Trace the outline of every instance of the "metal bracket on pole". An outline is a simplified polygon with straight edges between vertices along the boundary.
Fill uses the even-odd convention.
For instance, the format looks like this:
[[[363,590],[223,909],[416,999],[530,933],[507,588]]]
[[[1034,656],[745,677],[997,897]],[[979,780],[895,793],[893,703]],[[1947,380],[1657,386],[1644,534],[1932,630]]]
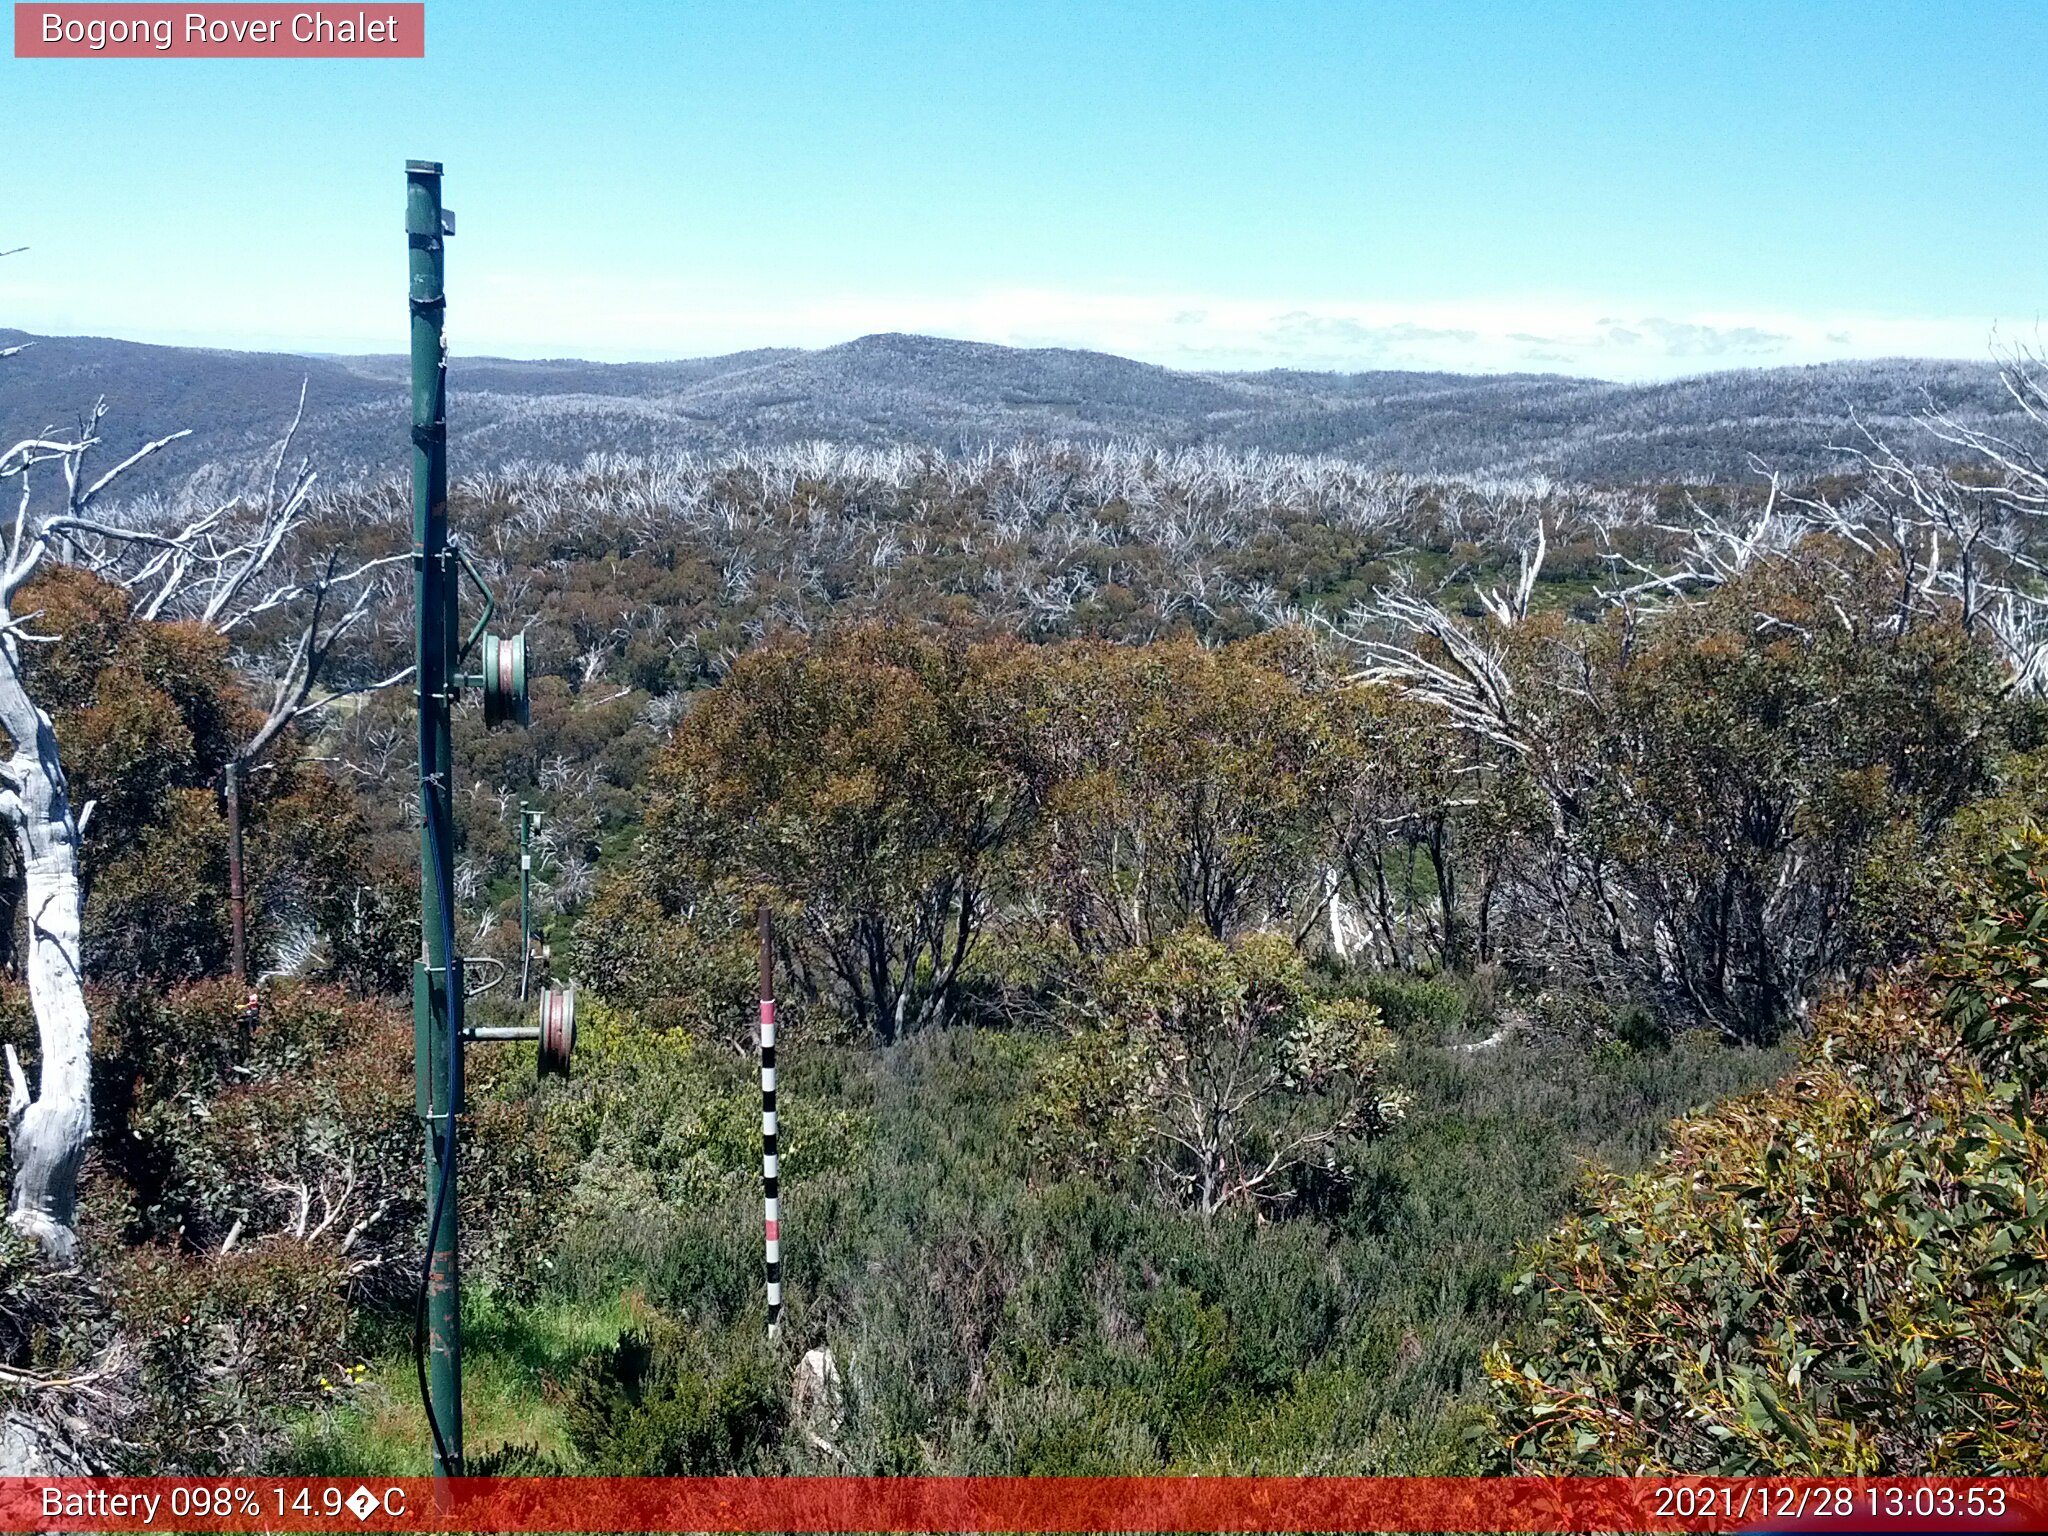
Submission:
[[[531,877],[532,869],[531,832],[540,819],[540,813],[530,809],[526,802],[522,801],[519,808],[520,826],[519,842],[520,852],[520,924],[521,968],[519,994],[522,1001],[528,997],[531,980],[534,944],[531,917]]]
[[[451,543],[449,555],[458,565],[461,572],[468,577],[483,599],[484,609],[457,652],[458,664],[466,659],[488,627],[496,612],[496,599],[481,572],[459,543]]]

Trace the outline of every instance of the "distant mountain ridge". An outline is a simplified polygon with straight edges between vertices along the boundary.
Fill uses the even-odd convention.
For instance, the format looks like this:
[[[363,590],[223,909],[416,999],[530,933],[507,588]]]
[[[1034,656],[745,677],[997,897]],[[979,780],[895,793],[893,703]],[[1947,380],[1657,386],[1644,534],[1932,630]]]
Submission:
[[[961,449],[1022,440],[1129,440],[1333,456],[1418,474],[1543,476],[1563,480],[1617,481],[1746,478],[1754,457],[1793,473],[1826,470],[1864,427],[1901,445],[1930,449],[1914,418],[1931,406],[1992,427],[2018,416],[1990,363],[1894,360],[1727,372],[1635,386],[1549,374],[1467,375],[1428,373],[1189,373],[1088,350],[1028,349],[889,332],[817,350],[765,349],[686,361],[643,363],[456,358],[451,365],[451,453],[457,473],[517,460],[576,462],[591,452],[713,451],[807,439]],[[307,408],[300,444],[331,480],[401,470],[404,462],[407,361],[402,355],[343,357],[224,351],[0,330],[0,346],[28,345],[0,366],[0,437],[8,441],[82,413],[99,394],[110,400],[109,452],[184,426],[194,433],[159,474],[245,459],[279,435],[305,381]]]

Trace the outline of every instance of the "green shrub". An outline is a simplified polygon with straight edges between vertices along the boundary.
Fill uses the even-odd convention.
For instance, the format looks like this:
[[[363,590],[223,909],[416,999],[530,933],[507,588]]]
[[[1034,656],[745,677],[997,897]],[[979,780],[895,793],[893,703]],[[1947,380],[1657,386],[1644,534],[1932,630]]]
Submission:
[[[1111,957],[1079,1011],[1079,1027],[1042,1070],[1038,1139],[1050,1152],[1108,1174],[1138,1163],[1164,1188],[1208,1217],[1228,1205],[1285,1202],[1311,1169],[1341,1178],[1344,1157],[1400,1118],[1405,1099],[1378,1084],[1379,1066],[1395,1045],[1370,1000],[1316,995],[1304,961],[1283,936],[1256,933],[1232,947],[1192,927],[1155,946],[1132,949]]]
[[[421,1153],[411,1070],[411,1024],[396,1008],[319,986],[269,986],[254,1021],[244,1020],[241,990],[226,982],[206,982],[161,993],[130,993],[102,1010],[96,1046],[104,1141],[140,1205],[140,1236],[206,1252],[277,1239],[341,1248],[367,1273],[391,1263],[414,1244]]]
[[[578,1058],[572,1084],[549,1102],[549,1129],[577,1156],[571,1208],[593,1216],[634,1208],[645,1212],[690,1210],[757,1186],[761,1153],[760,1090],[751,1061],[704,1045],[686,1031],[649,1028],[629,1013],[589,996],[580,1004]],[[802,1090],[799,1075],[783,1092],[781,1154],[787,1171],[810,1177],[858,1160],[870,1134],[866,1119],[856,1111],[823,1105]]]
[[[710,1041],[744,1038],[755,1017],[756,973],[752,913],[735,913],[726,902],[702,901],[693,921],[670,915],[635,865],[605,874],[577,923],[576,973],[596,991],[633,1010],[647,1025],[664,1030],[681,1030]]]
[[[856,1116],[869,1128],[858,1159],[784,1178],[784,1386],[798,1351],[828,1343],[846,1376],[846,1419],[831,1459],[786,1436],[786,1470],[883,1473],[1443,1473],[1473,1469],[1465,1431],[1485,1392],[1479,1358],[1517,1312],[1503,1284],[1516,1250],[1570,1210],[1581,1156],[1631,1168],[1655,1152],[1669,1117],[1778,1075],[1783,1056],[1721,1047],[1603,1063],[1552,1042],[1540,1050],[1518,1040],[1473,1057],[1410,1045],[1399,1056],[1398,1077],[1417,1102],[1402,1132],[1355,1148],[1349,1179],[1280,1222],[1236,1206],[1207,1220],[1049,1160],[1027,1135],[1058,1040],[1035,1031],[963,1029],[929,1032],[893,1049],[792,1050],[784,1062],[793,1116],[811,1102]],[[759,1196],[750,1176],[699,1204],[605,1211],[575,1219],[554,1251],[550,1307],[631,1313],[648,1336],[680,1318],[711,1360],[741,1359],[763,1326]],[[545,1365],[547,1380],[568,1381],[582,1343]],[[710,1057],[710,1069],[747,1081],[746,1063]]]
[[[1378,1008],[1388,1027],[1404,1037],[1437,1044],[1465,1024],[1468,1010],[1464,993],[1448,980],[1391,973],[1375,974],[1366,981],[1366,994]]]
[[[1892,978],[1859,1003],[1828,1012],[1787,1083],[1682,1124],[1673,1152],[1646,1174],[1594,1178],[1588,1208],[1532,1250],[1521,1284],[1545,1309],[1532,1337],[1489,1357],[1508,1462],[1539,1470],[1943,1474],[2048,1471],[2048,1261],[2039,1192],[2048,1174],[2048,995],[2048,846],[2037,837],[2012,849],[1974,889],[1969,928],[1927,967],[1947,997],[1915,974]]]
[[[633,1333],[587,1360],[568,1385],[563,1414],[574,1446],[594,1472],[630,1476],[696,1476],[777,1470],[774,1457],[787,1417],[787,1402],[765,1347],[714,1359],[699,1335],[678,1330]]]
[[[143,1392],[121,1429],[121,1461],[135,1471],[221,1472],[247,1467],[282,1438],[286,1411],[319,1402],[331,1384],[348,1379],[350,1315],[345,1299],[347,1260],[332,1249],[271,1241],[225,1255],[192,1258],[152,1244],[117,1255],[109,1270],[118,1330],[137,1355]]]

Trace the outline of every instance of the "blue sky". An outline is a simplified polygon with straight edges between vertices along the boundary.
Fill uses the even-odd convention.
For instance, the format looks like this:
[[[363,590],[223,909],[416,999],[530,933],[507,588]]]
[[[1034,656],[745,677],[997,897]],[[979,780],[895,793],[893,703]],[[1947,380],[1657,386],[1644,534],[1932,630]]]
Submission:
[[[451,344],[463,352],[639,358],[833,342],[878,329],[922,330],[1022,345],[1091,345],[1178,366],[1537,368],[1639,378],[1849,355],[1986,356],[1994,340],[2033,340],[2048,308],[2048,4],[1807,0],[1747,3],[1207,3],[1203,0],[530,3],[526,0],[429,0],[426,61],[0,61],[0,250],[0,326],[227,346],[396,351],[403,345],[402,162],[442,158],[461,230],[450,252]]]

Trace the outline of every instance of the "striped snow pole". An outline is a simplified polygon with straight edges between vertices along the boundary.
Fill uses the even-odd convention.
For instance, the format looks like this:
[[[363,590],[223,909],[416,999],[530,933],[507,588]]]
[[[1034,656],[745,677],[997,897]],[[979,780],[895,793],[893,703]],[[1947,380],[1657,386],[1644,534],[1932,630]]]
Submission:
[[[778,1121],[776,1097],[776,1047],[771,914],[765,903],[759,910],[759,1002],[760,1068],[762,1095],[762,1168],[764,1211],[767,1330],[771,1343],[778,1337],[782,1300],[780,1248]]]

